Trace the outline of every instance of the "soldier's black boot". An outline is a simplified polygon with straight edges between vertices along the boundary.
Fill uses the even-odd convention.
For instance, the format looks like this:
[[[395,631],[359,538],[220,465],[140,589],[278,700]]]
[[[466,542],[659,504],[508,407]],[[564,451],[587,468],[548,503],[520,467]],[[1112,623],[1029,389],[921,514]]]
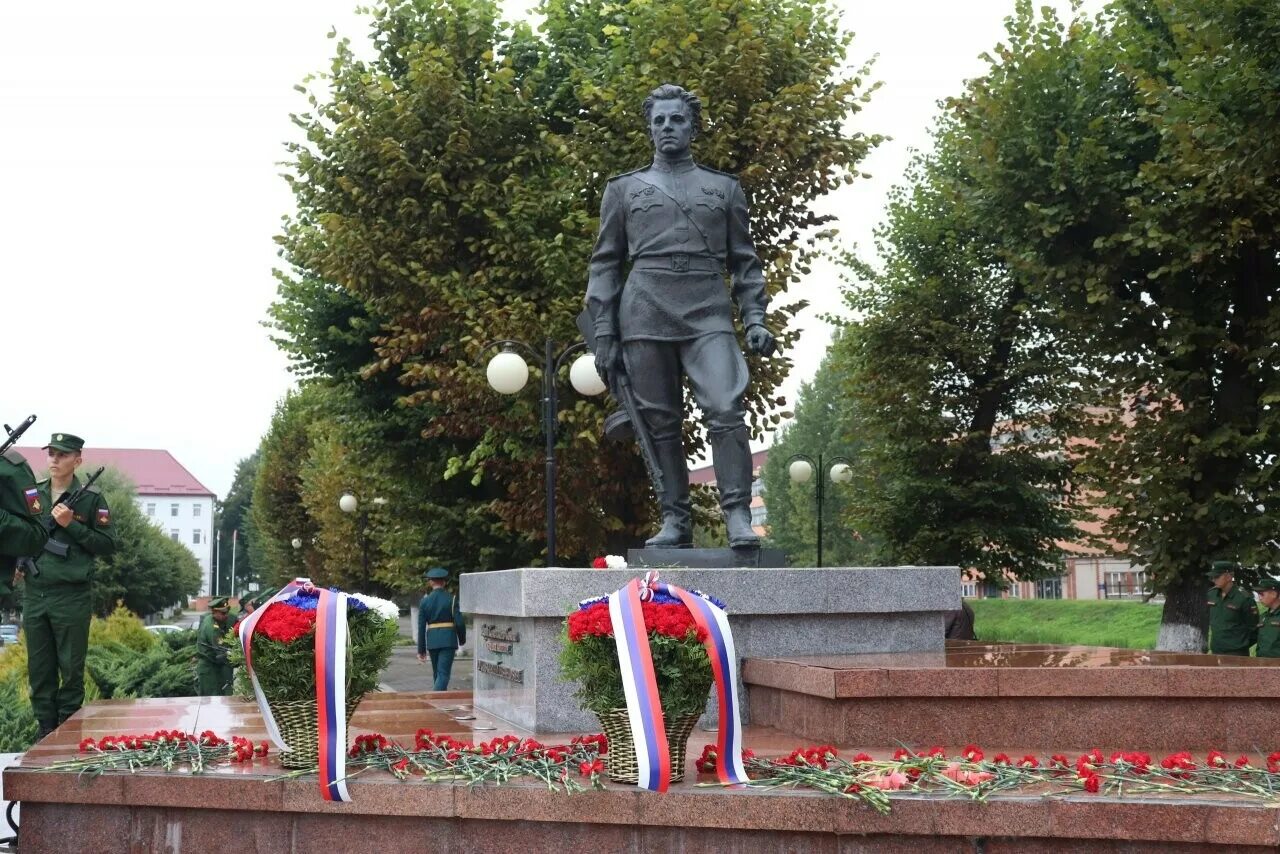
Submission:
[[[660,498],[662,525],[659,531],[644,544],[650,548],[687,548],[692,546],[692,524],[687,461],[682,440],[678,438],[674,440],[656,441],[654,447],[664,484],[663,494]]]
[[[720,504],[725,520],[729,545],[734,548],[759,548],[759,538],[752,527],[750,510],[752,477],[752,459],[749,447],[747,428],[742,426],[728,431],[711,432],[709,436],[713,457],[713,464],[720,496]]]
[[[38,727],[38,732],[37,741],[41,740],[50,734],[56,729],[56,725],[45,722],[39,722]]]

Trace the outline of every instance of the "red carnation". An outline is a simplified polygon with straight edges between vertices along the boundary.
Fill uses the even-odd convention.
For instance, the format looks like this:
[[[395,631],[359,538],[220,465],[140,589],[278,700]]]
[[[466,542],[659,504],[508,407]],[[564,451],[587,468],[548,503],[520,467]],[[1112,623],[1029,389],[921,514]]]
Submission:
[[[607,559],[603,556],[595,558],[592,563],[592,568],[597,569],[608,569]]]
[[[1100,789],[1101,779],[1098,775],[1090,773],[1087,777],[1084,777],[1084,791],[1091,793],[1098,793]]]
[[[984,757],[984,752],[978,746],[970,744],[965,747],[962,752],[962,756],[966,759],[973,762],[980,762]]]

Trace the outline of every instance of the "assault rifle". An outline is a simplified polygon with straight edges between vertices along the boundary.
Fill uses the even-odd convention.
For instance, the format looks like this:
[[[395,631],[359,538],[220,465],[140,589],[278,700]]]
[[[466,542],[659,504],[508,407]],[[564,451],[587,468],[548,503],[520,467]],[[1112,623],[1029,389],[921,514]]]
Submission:
[[[36,420],[36,415],[32,414],[15,429],[10,428],[8,424],[3,425],[7,435],[7,439],[0,446],[0,456],[4,455],[15,445],[18,440]]]
[[[664,492],[663,475],[657,458],[656,449],[639,412],[629,378],[622,369],[610,373],[610,391],[623,409],[611,413],[605,420],[605,433],[608,438],[618,441],[635,440],[650,477],[656,495],[660,498]],[[590,352],[594,352],[594,333],[588,312],[584,310],[579,315],[576,322]]]
[[[50,516],[42,519],[42,523],[49,534],[49,538],[43,549],[59,557],[66,557],[69,550],[69,544],[59,540],[55,540],[53,536],[58,524],[52,519],[52,508],[50,508]],[[64,493],[60,498],[53,502],[53,507],[63,503],[71,509],[105,471],[105,467],[99,467],[74,493]]]

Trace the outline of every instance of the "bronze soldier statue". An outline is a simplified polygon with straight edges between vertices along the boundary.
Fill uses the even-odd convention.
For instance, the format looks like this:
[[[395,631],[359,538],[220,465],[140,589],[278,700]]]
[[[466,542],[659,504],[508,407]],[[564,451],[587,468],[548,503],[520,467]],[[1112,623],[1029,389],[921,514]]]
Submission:
[[[736,338],[726,274],[745,330],[748,350],[769,357],[777,346],[764,321],[768,301],[762,267],[751,240],[746,199],[736,177],[694,163],[689,146],[701,127],[700,99],[679,86],[664,83],[644,100],[643,111],[655,151],[652,165],[609,179],[602,199],[599,234],[591,259],[586,300],[597,370],[617,395],[619,378],[626,376],[641,422],[632,429],[647,431],[659,473],[662,528],[645,544],[650,547],[688,547],[693,543],[687,462],[682,440],[683,378],[687,378],[705,420],[730,546],[759,547],[750,516],[752,464],[742,399],[749,381],[747,365]]]

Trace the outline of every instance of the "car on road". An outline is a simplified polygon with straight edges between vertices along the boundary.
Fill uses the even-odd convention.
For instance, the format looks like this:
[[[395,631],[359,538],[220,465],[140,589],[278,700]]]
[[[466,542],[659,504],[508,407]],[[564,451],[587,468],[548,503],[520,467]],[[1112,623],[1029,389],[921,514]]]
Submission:
[[[0,626],[0,641],[4,644],[12,644],[17,642],[20,628],[17,624],[4,624]]]
[[[146,625],[147,630],[153,633],[160,635],[177,632],[186,631],[183,627],[176,625],[168,624]]]

